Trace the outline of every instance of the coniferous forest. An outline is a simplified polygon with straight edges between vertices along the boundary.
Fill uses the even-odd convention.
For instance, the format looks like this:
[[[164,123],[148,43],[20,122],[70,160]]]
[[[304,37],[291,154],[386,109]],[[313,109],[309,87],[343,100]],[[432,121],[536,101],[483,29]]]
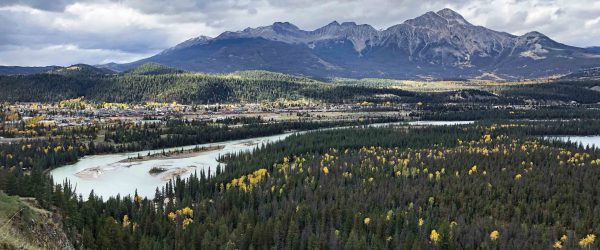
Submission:
[[[578,248],[591,249],[596,247],[595,235],[600,229],[596,180],[600,170],[600,150],[575,144],[541,139],[543,135],[593,134],[600,130],[600,122],[586,120],[565,122],[484,122],[461,126],[353,128],[318,131],[294,135],[285,140],[257,148],[251,152],[220,156],[224,167],[219,167],[214,175],[198,172],[185,179],[174,179],[156,191],[155,197],[142,197],[135,194],[102,199],[91,193],[86,197],[78,196],[69,182],[56,186],[44,170],[70,162],[97,149],[71,138],[42,145],[38,142],[16,146],[0,145],[0,165],[12,167],[2,169],[0,181],[7,194],[34,197],[46,208],[58,211],[64,219],[64,228],[74,246],[85,249],[263,249],[267,248],[304,249],[522,249]],[[29,168],[28,174],[18,174]]]
[[[13,102],[54,102],[84,96],[88,99],[97,102],[141,103],[146,101],[191,103],[200,104],[259,102],[283,99],[309,99],[321,102],[334,103],[352,103],[358,101],[408,103],[424,102],[429,103],[444,103],[453,102],[464,103],[523,104],[530,100],[552,103],[566,103],[572,101],[585,104],[594,104],[600,102],[600,92],[591,90],[599,84],[599,80],[563,80],[533,84],[514,84],[501,87],[491,87],[484,85],[477,85],[479,89],[470,89],[439,91],[404,90],[396,86],[378,83],[391,81],[384,79],[316,79],[265,71],[244,71],[225,74],[214,74],[186,72],[154,63],[146,63],[123,73],[107,72],[88,65],[78,65],[54,71],[29,75],[0,75],[0,101]],[[452,84],[464,84],[463,81]]]

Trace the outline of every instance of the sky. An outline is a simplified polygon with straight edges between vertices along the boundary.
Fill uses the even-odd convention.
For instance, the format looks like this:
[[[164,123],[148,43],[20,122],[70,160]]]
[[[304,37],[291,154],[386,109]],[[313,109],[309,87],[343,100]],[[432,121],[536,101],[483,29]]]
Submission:
[[[458,12],[473,24],[518,35],[533,31],[538,31],[559,42],[579,47],[600,46],[600,0],[459,0],[451,1],[445,0],[0,0],[0,65],[42,66],[51,65],[65,66],[77,63],[98,64],[113,62],[121,63],[132,61],[150,56],[190,38],[202,35],[214,37],[225,31],[235,31],[250,27],[266,26],[278,21],[288,21],[305,30],[314,30],[335,20],[339,22],[352,21],[361,24],[369,24],[378,29],[384,29],[430,11],[436,11],[448,7]]]

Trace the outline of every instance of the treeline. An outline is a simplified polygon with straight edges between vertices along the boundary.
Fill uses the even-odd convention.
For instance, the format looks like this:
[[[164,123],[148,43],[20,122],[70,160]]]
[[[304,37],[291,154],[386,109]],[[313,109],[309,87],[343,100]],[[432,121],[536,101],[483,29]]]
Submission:
[[[503,109],[495,108],[491,106],[482,105],[457,107],[438,105],[427,105],[419,114],[419,118],[425,120],[445,120],[449,121],[466,120],[514,120],[518,119],[525,120],[565,119],[597,119],[600,115],[600,109],[595,105],[552,106],[529,106],[524,109],[508,108]]]
[[[554,104],[557,102],[567,103],[572,102],[591,104],[600,102],[600,92],[596,90],[600,84],[600,80],[574,81],[561,80],[556,82],[537,84],[530,84],[513,86],[500,91],[501,94],[515,100],[516,103],[519,100],[534,100],[541,103]]]
[[[116,151],[136,151],[146,149],[156,149],[186,145],[190,145],[232,140],[259,137],[280,134],[291,131],[300,131],[345,126],[356,126],[377,123],[384,123],[401,121],[400,117],[382,117],[380,118],[367,118],[360,120],[311,122],[309,121],[294,121],[259,123],[255,120],[248,120],[250,123],[233,126],[226,124],[232,121],[226,120],[224,124],[218,124],[202,121],[193,120],[189,121],[183,120],[168,120],[165,125],[159,124],[148,124],[144,125],[120,124],[115,126],[107,127],[107,131],[104,138],[106,142],[115,147]]]

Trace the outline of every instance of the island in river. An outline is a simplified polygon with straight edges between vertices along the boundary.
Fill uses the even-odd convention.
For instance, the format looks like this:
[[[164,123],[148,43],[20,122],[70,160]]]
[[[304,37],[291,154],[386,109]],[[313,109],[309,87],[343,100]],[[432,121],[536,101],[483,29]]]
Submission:
[[[168,151],[164,151],[157,153],[152,154],[149,152],[146,156],[139,155],[137,157],[129,158],[119,161],[123,163],[130,162],[138,162],[159,159],[179,159],[192,157],[197,156],[205,152],[219,150],[223,149],[226,146],[222,145],[216,145],[212,146],[200,147],[197,146],[193,148],[189,149],[174,150]]]

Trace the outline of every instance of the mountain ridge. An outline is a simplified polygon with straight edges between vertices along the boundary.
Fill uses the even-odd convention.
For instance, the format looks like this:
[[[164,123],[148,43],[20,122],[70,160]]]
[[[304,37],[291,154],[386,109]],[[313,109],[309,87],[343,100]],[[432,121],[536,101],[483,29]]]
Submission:
[[[125,70],[150,61],[190,71],[221,73],[243,70],[266,70],[315,77],[374,77],[412,79],[417,78],[438,79],[457,78],[527,79],[569,74],[583,68],[600,66],[600,54],[592,50],[565,45],[555,41],[537,31],[532,31],[520,36],[473,25],[458,13],[448,8],[434,12],[430,11],[422,15],[379,31],[370,25],[351,22],[340,23],[335,21],[315,30],[303,30],[288,22],[276,22],[271,25],[237,31],[226,31],[212,39],[205,37],[193,38],[154,56],[127,64],[118,65],[112,69]]]
[[[112,63],[97,66],[118,71],[127,71],[150,61],[183,70],[211,73],[225,73],[247,70],[263,70],[319,78],[329,77],[415,79],[469,79],[514,80],[553,77],[570,74],[585,68],[600,67],[600,52],[596,47],[580,48],[560,43],[537,31],[532,31],[519,36],[472,24],[461,15],[448,8],[435,12],[431,11],[384,29],[376,29],[370,25],[335,21],[314,30],[304,30],[289,22],[276,22],[270,25],[224,32],[214,38],[205,36],[194,37],[145,59],[123,64]]]

